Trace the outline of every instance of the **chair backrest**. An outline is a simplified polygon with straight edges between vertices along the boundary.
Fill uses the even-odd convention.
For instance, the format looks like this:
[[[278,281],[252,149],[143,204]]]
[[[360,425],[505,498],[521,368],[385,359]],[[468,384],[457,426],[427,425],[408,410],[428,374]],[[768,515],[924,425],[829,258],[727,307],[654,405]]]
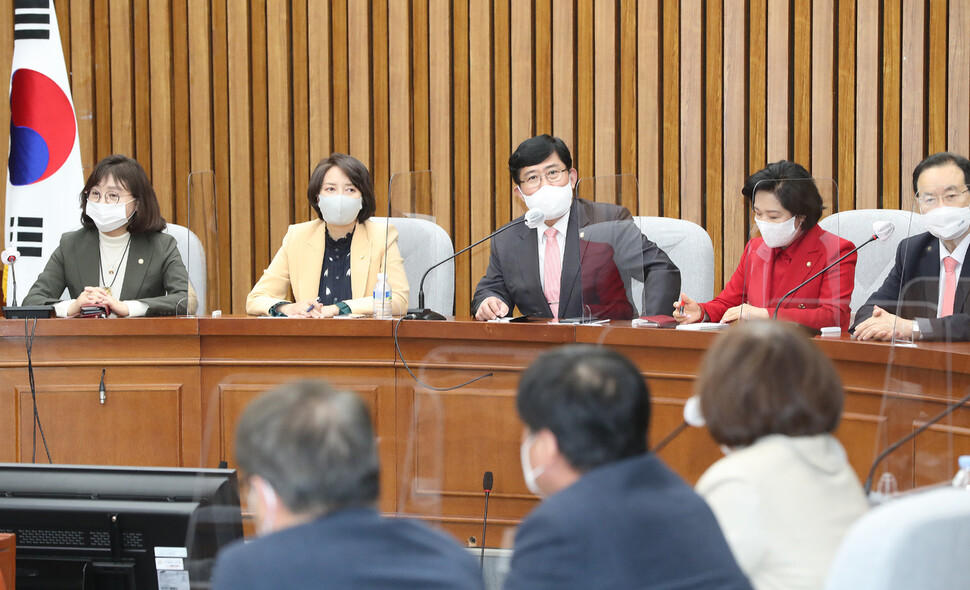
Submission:
[[[967,551],[970,546],[970,491],[947,487],[917,493],[890,501],[873,509],[857,521],[844,538],[831,567],[826,590],[898,590],[916,588],[923,590],[959,588],[967,588],[969,584],[966,562]]]
[[[665,252],[681,273],[681,291],[696,301],[703,302],[711,300],[714,294],[714,252],[711,238],[701,226],[686,220],[662,217],[633,217],[643,234]],[[641,301],[642,285],[635,285],[633,289],[633,301]]]
[[[906,211],[889,209],[861,209],[840,212],[829,216],[819,221],[819,227],[859,245],[872,236],[872,224],[876,221],[889,221],[895,225],[895,230],[888,240],[871,243],[858,251],[855,275],[855,283],[849,307],[854,314],[882,284],[895,263],[895,255],[899,242],[909,236],[915,235],[924,231],[922,217]]]
[[[168,222],[164,231],[175,238],[180,255],[187,270],[190,284],[194,288],[198,303],[195,315],[204,315],[207,311],[206,307],[207,287],[207,270],[205,252],[201,242],[195,233],[191,232],[187,227]]]
[[[403,258],[410,289],[409,307],[416,308],[420,281],[422,276],[428,268],[454,254],[454,249],[451,239],[443,228],[429,220],[413,217],[393,217],[388,220],[399,231],[398,245]],[[430,273],[425,282],[425,306],[443,315],[454,315],[455,271],[454,261],[450,260]],[[382,222],[389,218],[375,218],[374,222]]]

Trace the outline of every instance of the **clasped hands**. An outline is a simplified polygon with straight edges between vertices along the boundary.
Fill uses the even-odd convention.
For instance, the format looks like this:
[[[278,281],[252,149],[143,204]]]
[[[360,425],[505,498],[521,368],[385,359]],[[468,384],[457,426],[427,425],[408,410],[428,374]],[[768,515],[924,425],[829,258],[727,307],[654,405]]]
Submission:
[[[679,323],[695,323],[704,319],[704,312],[696,301],[681,293],[680,297],[673,305],[674,309],[673,316]],[[753,306],[749,304],[744,304],[732,307],[725,311],[720,321],[722,323],[730,323],[738,320],[769,319],[770,315],[767,309]]]
[[[913,335],[913,327],[914,321],[901,318],[875,305],[872,316],[857,325],[853,333],[857,340],[865,341],[871,340],[892,341],[894,328],[897,338],[911,339]]]
[[[129,310],[127,304],[110,295],[107,290],[100,287],[87,286],[84,290],[70,305],[67,312],[67,316],[75,316],[79,314],[82,306],[104,305],[108,307],[109,311],[119,317],[125,317],[129,315]]]
[[[340,314],[339,308],[335,305],[324,305],[318,301],[314,300],[306,300],[308,301],[297,302],[279,306],[276,310],[288,317],[303,318],[332,318]]]

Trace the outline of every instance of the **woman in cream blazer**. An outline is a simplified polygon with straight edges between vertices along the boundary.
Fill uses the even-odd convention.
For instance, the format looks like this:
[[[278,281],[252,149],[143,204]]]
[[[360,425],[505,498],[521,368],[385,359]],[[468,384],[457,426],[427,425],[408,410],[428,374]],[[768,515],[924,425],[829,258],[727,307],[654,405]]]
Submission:
[[[397,241],[398,233],[393,226],[369,219],[377,209],[371,177],[365,166],[352,156],[336,153],[319,163],[311,175],[307,195],[318,219],[290,226],[277,253],[247,297],[247,313],[254,315],[278,315],[298,317],[331,317],[348,313],[369,315],[373,313],[373,293],[378,273],[385,272],[392,291],[392,311],[396,316],[405,313],[408,305],[409,287]],[[349,257],[350,297],[330,303],[325,296],[330,285],[324,270],[348,261],[335,261],[327,255],[327,245],[331,244],[336,252],[339,244],[346,257],[346,237],[350,236]]]

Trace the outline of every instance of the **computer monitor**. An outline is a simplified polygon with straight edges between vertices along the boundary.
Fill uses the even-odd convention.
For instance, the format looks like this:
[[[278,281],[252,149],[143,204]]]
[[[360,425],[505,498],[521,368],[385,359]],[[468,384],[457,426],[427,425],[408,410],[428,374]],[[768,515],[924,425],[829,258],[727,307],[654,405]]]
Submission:
[[[237,477],[234,470],[14,464],[0,464],[0,532],[16,533],[16,587],[20,590],[60,589],[155,590],[208,588],[215,557],[219,547],[243,536]]]

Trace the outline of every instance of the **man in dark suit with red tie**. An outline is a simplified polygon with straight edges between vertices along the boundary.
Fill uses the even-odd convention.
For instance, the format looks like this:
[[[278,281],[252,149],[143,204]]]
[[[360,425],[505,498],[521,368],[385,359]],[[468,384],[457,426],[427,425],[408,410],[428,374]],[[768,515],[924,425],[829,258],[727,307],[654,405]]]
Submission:
[[[901,241],[897,249],[895,265],[883,284],[857,312],[853,333],[859,340],[891,340],[895,331],[896,337],[918,340],[970,341],[970,267],[965,262],[970,239],[970,159],[948,152],[942,152],[926,157],[913,171],[913,187],[926,232]]]
[[[637,313],[626,294],[632,279],[644,282],[643,301],[639,303],[641,315],[669,314],[670,302],[678,297],[680,288],[680,272],[661,249],[640,234],[626,208],[608,203],[593,202],[573,197],[578,175],[567,147],[560,138],[543,135],[523,141],[509,159],[509,167],[514,185],[513,193],[523,200],[527,208],[541,210],[545,217],[545,224],[534,230],[514,219],[513,226],[492,238],[488,269],[475,290],[471,312],[479,321],[505,317],[516,306],[523,315],[553,318],[592,316],[614,319],[630,319]]]

